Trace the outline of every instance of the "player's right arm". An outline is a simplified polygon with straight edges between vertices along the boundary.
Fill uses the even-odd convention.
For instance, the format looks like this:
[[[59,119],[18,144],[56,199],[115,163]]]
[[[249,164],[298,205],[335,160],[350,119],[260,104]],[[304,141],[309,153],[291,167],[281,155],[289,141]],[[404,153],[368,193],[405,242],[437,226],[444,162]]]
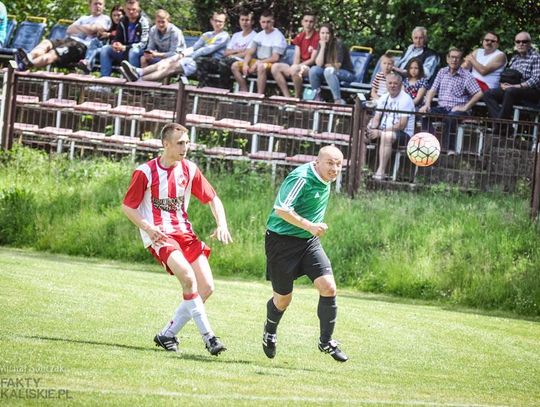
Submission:
[[[313,223],[297,214],[294,210],[288,211],[276,208],[275,210],[276,214],[284,220],[291,224],[295,226],[303,229],[307,231],[313,235],[320,237],[324,235],[328,229],[327,224],[323,223]]]
[[[131,181],[122,204],[122,209],[124,213],[132,223],[147,233],[153,243],[160,243],[165,241],[167,237],[158,226],[151,224],[145,219],[141,215],[138,209],[143,199],[148,184],[148,180],[143,172],[139,170],[137,170],[133,173]]]
[[[149,224],[146,220],[142,218],[138,210],[130,207],[125,204],[122,204],[122,209],[128,219],[138,227],[146,232],[154,244],[155,243],[161,243],[166,241],[167,236],[161,231],[159,227]]]
[[[305,230],[315,236],[323,236],[329,227],[324,223],[314,223],[298,214],[294,209],[299,199],[305,190],[306,179],[292,175],[289,175],[285,180],[281,186],[274,204],[274,211],[278,216],[287,222],[297,227]]]

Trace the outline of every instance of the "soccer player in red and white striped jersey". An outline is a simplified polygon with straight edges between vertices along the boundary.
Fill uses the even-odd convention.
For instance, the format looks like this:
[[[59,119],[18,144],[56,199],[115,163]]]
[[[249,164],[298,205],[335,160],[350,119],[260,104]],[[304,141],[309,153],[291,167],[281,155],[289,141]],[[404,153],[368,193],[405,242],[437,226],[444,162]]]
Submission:
[[[204,302],[214,290],[214,283],[208,260],[210,249],[195,234],[188,218],[187,210],[191,194],[204,204],[208,203],[218,226],[212,236],[225,244],[231,243],[232,239],[229,232],[223,204],[212,187],[195,164],[185,158],[189,148],[189,139],[187,129],[179,124],[172,123],[164,126],[161,133],[164,150],[162,155],[139,166],[133,173],[130,185],[123,201],[122,209],[126,215],[139,229],[144,244],[152,254],[165,268],[169,274],[176,276],[182,285],[183,299],[172,319],[154,339],[156,345],[170,351],[177,351],[178,341],[176,335],[192,317],[202,336],[207,349],[213,355],[217,355],[226,349],[212,331],[205,310]]]

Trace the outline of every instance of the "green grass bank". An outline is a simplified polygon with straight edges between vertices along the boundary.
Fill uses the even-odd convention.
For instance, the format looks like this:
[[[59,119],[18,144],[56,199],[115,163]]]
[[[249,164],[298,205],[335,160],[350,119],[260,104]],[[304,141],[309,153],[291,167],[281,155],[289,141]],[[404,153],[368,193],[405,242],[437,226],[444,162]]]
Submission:
[[[489,194],[466,195],[455,191],[437,188],[421,193],[366,193],[352,200],[342,195],[332,196],[326,219],[330,227],[323,243],[332,262],[337,281],[341,287],[483,308],[507,310],[524,315],[540,315],[540,228],[529,220],[528,194],[517,195]],[[137,230],[122,214],[119,207],[135,164],[99,159],[72,161],[27,148],[18,147],[0,156],[0,245],[27,247],[50,252],[151,263],[153,259],[142,247]],[[235,244],[224,246],[208,240],[214,226],[210,210],[194,200],[190,206],[190,217],[198,234],[213,247],[211,262],[215,275],[264,279],[264,259],[263,238],[266,218],[273,202],[275,190],[268,175],[262,171],[254,172],[243,166],[231,168],[214,168],[206,173],[225,205]]]

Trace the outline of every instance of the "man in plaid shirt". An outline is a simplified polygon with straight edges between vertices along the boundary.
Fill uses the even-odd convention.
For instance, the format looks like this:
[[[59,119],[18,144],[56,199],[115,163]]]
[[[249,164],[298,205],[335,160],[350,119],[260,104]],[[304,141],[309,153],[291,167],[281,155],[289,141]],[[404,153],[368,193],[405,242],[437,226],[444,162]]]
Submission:
[[[427,94],[425,103],[418,111],[422,113],[430,113],[448,116],[443,120],[445,128],[442,139],[443,145],[449,155],[455,155],[455,142],[456,116],[467,116],[471,115],[471,108],[482,98],[483,94],[477,82],[470,72],[460,67],[463,61],[463,51],[456,48],[451,48],[447,55],[447,60],[448,66],[439,71],[431,88]],[[429,118],[424,118],[422,125],[423,129],[429,129],[431,133],[435,132],[429,124]],[[438,97],[438,106],[431,108],[431,103],[436,94]]]
[[[519,32],[515,38],[515,45],[516,53],[511,60],[508,67],[519,71],[522,75],[521,82],[517,84],[501,83],[499,88],[487,91],[484,96],[484,100],[488,108],[491,117],[496,118],[508,119],[512,117],[513,106],[524,103],[532,105],[540,103],[540,54],[532,49],[530,33],[524,32]]]

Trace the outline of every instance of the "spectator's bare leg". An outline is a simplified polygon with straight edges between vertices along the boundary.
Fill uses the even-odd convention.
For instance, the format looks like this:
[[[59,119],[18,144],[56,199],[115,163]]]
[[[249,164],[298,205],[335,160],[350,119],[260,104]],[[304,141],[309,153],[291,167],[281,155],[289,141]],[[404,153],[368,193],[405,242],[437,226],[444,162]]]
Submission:
[[[301,65],[293,65],[291,68],[291,77],[294,84],[295,94],[296,98],[302,98],[304,82],[303,81],[304,77],[307,77],[309,73],[309,69],[305,68],[306,69],[301,70]]]
[[[57,61],[59,57],[53,49],[53,43],[49,40],[43,40],[28,54],[33,65],[37,67],[41,67],[46,66],[53,63]]]
[[[284,63],[277,63],[272,65],[271,72],[283,96],[290,97],[290,94],[288,88],[286,77],[290,77],[292,67],[290,67]]]
[[[147,81],[158,81],[167,77],[175,74],[179,74],[183,72],[182,66],[174,59],[170,58],[161,61],[153,65],[151,65],[143,69],[143,75],[141,79]]]
[[[257,68],[257,92],[264,95],[267,79],[267,70],[264,64],[259,64]]]
[[[241,73],[242,62],[239,61],[234,63],[231,67],[231,70],[235,79],[239,85],[239,90],[244,92],[248,91],[246,79],[243,76],[242,71]]]
[[[395,137],[393,132],[384,131],[381,135],[380,139],[379,152],[379,165],[376,174],[382,176],[386,174],[386,169],[392,153],[392,145],[395,140]]]

